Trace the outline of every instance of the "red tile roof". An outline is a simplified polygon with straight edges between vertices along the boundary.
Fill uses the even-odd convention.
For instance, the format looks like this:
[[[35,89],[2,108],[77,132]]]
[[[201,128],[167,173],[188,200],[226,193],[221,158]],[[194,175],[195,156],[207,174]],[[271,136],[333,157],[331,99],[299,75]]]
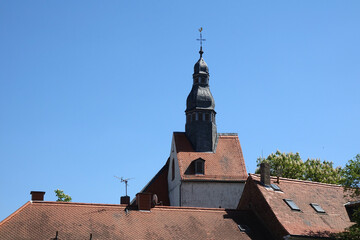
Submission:
[[[269,228],[277,229],[284,234],[297,235],[302,235],[327,236],[329,233],[340,232],[352,224],[346,211],[344,204],[348,202],[350,198],[344,196],[343,187],[336,185],[282,178],[279,179],[279,183],[276,183],[282,191],[277,191],[264,187],[260,182],[260,175],[250,174],[245,186],[244,192],[239,204],[239,209],[248,209],[250,203],[252,209],[267,223]],[[284,201],[284,199],[292,199],[301,211],[293,211]],[[309,203],[317,203],[324,209],[326,213],[317,213]],[[271,177],[271,183],[275,183],[276,177]],[[278,223],[278,227],[274,226]]]
[[[186,133],[175,132],[174,136],[176,147],[178,161],[182,180],[200,180],[223,181],[245,181],[247,178],[247,173],[241,148],[238,136],[234,134],[229,135],[219,134],[217,143],[216,152],[195,152],[185,134]],[[187,171],[193,161],[199,158],[205,160],[205,174],[203,175],[187,174]]]
[[[33,201],[35,202],[28,202],[17,211],[0,223],[0,239],[24,239],[29,240],[34,239],[53,239],[58,231],[58,239],[90,239],[90,233],[93,240],[100,239],[245,239],[266,239],[267,233],[263,232],[259,224],[250,212],[240,211],[232,211],[221,209],[190,208],[170,207],[156,207],[148,211],[141,211],[133,210],[125,211],[126,205],[94,204]],[[248,224],[251,231],[247,233],[239,231],[238,224]]]

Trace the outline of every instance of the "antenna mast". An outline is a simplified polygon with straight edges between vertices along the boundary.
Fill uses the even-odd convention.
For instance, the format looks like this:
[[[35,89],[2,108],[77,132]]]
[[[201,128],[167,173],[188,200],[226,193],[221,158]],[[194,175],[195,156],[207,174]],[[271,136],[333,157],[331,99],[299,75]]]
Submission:
[[[120,180],[120,181],[125,183],[125,188],[126,196],[129,196],[127,194],[127,190],[128,182],[130,179],[134,179],[133,178],[129,178],[125,179],[122,177],[113,176],[116,178]]]

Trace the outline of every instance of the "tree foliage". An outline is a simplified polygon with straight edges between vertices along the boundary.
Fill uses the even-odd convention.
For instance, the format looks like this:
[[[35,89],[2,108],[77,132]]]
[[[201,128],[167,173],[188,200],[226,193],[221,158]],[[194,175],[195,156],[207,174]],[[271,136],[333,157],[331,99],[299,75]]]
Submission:
[[[354,159],[349,160],[342,172],[342,177],[341,182],[344,187],[344,191],[349,193],[350,196],[355,197],[360,197],[360,154],[357,154]],[[350,227],[345,231],[334,236],[335,239],[350,240],[360,239],[360,208],[358,207],[353,214],[353,219],[355,224]]]
[[[344,168],[342,173],[343,177],[342,181],[341,182],[343,186],[344,184],[345,190],[346,191],[352,190],[352,196],[360,196],[360,154],[357,154],[354,159],[349,160],[348,162]]]
[[[287,178],[302,179],[302,178],[304,171],[304,167],[303,162],[300,157],[299,153],[282,153],[278,150],[277,149],[276,153],[271,153],[266,159],[264,158],[258,158],[257,161],[257,166],[259,167],[262,162],[264,161],[269,163],[270,165],[270,175],[275,176],[279,176]],[[259,168],[256,172],[259,173]]]
[[[266,158],[258,158],[257,161],[258,168],[263,161],[270,163],[270,173],[272,176],[276,176],[288,178],[313,181],[327,183],[332,183],[336,184],[340,183],[341,177],[341,168],[334,168],[332,162],[328,161],[321,161],[318,159],[309,159],[304,162],[303,161],[298,153],[283,153],[278,150],[277,149],[276,153],[272,153]],[[259,173],[259,169],[255,172]]]
[[[329,161],[325,161],[325,160],[321,162],[319,159],[309,159],[304,163],[305,169],[303,179],[318,182],[328,183],[335,184],[339,184],[341,181],[342,177],[341,175],[342,171],[340,167],[334,168],[333,166],[333,162]]]
[[[66,202],[71,202],[72,200],[72,198],[68,195],[63,192],[63,190],[56,189],[58,190],[54,190],[55,193],[58,199],[55,201]]]
[[[331,237],[334,239],[341,240],[359,240],[360,238],[360,210],[359,208],[354,212],[353,217],[355,224],[348,228],[343,232],[335,234]]]

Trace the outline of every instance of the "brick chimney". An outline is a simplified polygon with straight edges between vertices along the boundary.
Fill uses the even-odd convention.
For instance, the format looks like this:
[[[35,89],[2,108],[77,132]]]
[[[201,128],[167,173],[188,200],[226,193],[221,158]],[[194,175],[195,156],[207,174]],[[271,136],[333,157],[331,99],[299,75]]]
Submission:
[[[140,193],[136,194],[136,201],[138,206],[138,210],[145,210],[149,211],[151,209],[152,205],[152,193],[148,193],[144,192],[145,193]]]
[[[128,196],[121,196],[120,200],[120,204],[124,204],[129,205],[130,203],[130,197]]]
[[[45,192],[39,191],[31,191],[30,194],[32,195],[31,198],[32,201],[44,201],[44,198]]]
[[[261,183],[265,186],[270,186],[270,167],[269,163],[264,162],[260,164],[260,171]]]

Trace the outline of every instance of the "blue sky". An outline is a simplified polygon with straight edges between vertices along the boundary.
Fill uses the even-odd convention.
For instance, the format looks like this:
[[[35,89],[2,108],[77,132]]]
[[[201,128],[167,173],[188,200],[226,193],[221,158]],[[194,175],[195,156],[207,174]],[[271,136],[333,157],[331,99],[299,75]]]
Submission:
[[[278,149],[284,152],[299,152],[303,159],[312,158],[333,161],[335,166],[341,166],[360,152],[360,43],[360,1],[224,1],[220,4],[214,1],[29,1],[5,0],[0,3],[0,220],[5,218],[30,199],[30,190],[46,191],[45,200],[55,201],[54,189],[62,189],[77,202],[104,203],[118,203],[120,196],[125,193],[124,186],[114,175],[130,179],[128,192],[132,198],[165,163],[170,151],[172,131],[184,131],[186,98],[191,89],[193,66],[199,57],[198,27],[204,27],[204,58],[210,69],[210,87],[216,103],[218,132],[238,132],[248,172],[255,172],[257,157],[270,154]]]

